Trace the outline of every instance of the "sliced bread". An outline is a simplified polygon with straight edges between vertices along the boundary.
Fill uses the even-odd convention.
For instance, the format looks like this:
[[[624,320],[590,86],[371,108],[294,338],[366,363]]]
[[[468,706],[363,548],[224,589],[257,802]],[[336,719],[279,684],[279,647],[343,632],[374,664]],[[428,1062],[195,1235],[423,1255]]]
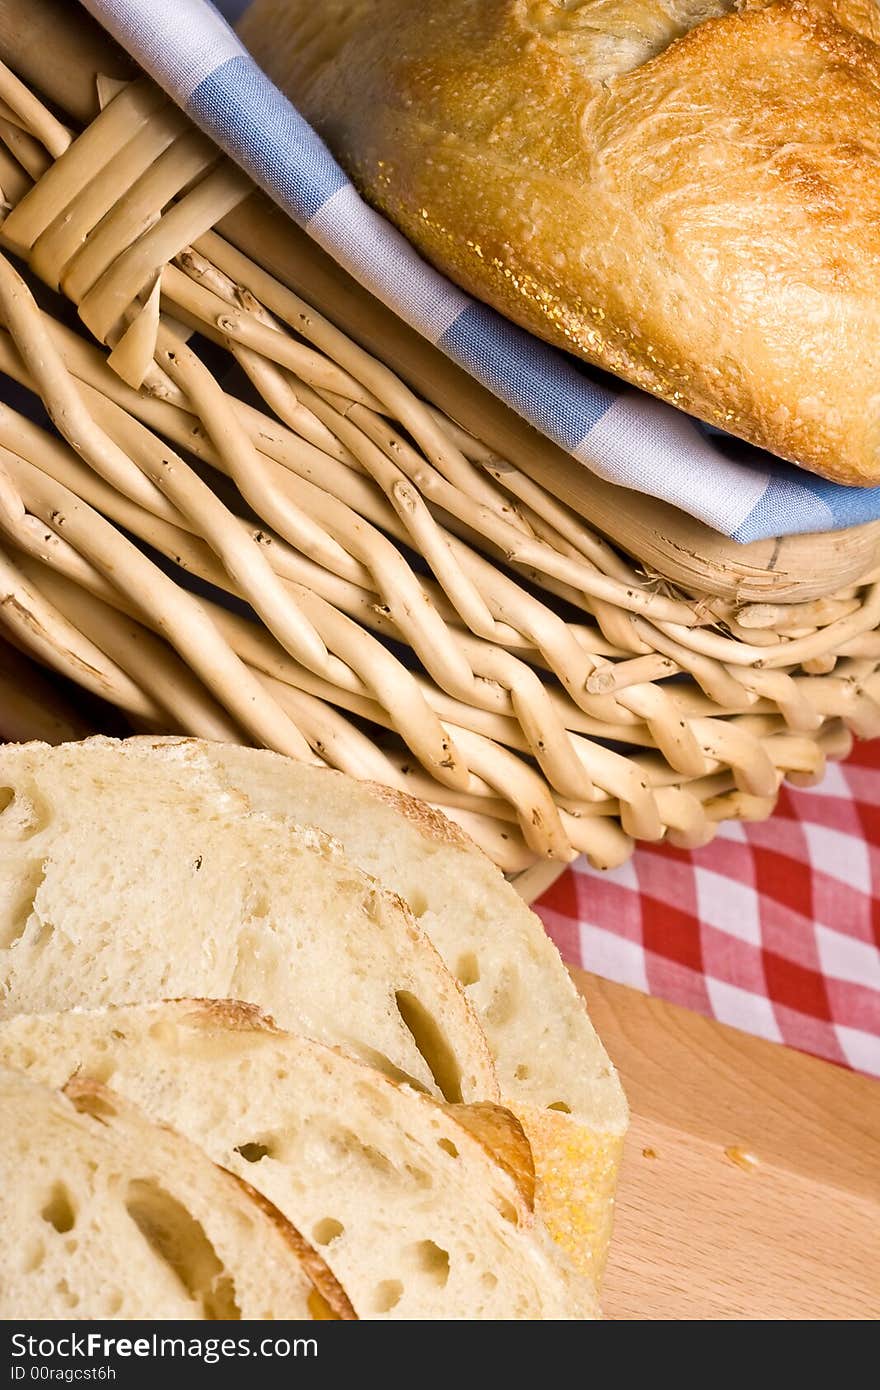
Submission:
[[[252,810],[243,794],[221,785],[211,763],[180,768],[178,749],[99,739],[52,748],[38,744],[0,746],[0,1015],[188,996],[233,997],[257,1003],[283,1025],[345,1048],[449,1101],[497,1099],[497,1083],[485,1039],[464,994],[405,905],[354,865],[325,834]]]
[[[628,1113],[620,1082],[558,953],[539,920],[491,862],[451,821],[417,800],[373,783],[357,783],[337,772],[300,764],[271,752],[196,741],[178,741],[176,757],[196,769],[208,761],[223,777],[228,794],[244,794],[252,810],[281,814],[329,833],[342,845],[348,858],[406,901],[474,1006],[494,1057],[503,1100],[521,1119],[534,1149],[541,1207],[550,1230],[584,1270],[600,1277],[610,1235],[614,1192]],[[141,740],[150,749],[156,741]]]
[[[1,1319],[303,1319],[353,1317],[348,1301],[322,1260],[272,1204],[238,1178],[216,1166],[197,1146],[170,1130],[146,1119],[136,1108],[93,1081],[73,1079],[64,1094],[4,1068],[0,1072],[0,1215],[4,1237],[3,1271],[0,1280]]]
[[[534,1171],[528,1142],[513,1115],[494,1105],[448,1106],[399,1084],[334,1049],[279,1030],[254,1007],[230,1001],[183,1000],[151,1005],[17,1017],[0,1024],[0,1064],[16,1067],[55,1087],[71,1077],[97,1079],[198,1143],[218,1163],[247,1179],[319,1247],[361,1318],[470,1319],[566,1319],[596,1316],[591,1287],[571,1275],[533,1211]]]

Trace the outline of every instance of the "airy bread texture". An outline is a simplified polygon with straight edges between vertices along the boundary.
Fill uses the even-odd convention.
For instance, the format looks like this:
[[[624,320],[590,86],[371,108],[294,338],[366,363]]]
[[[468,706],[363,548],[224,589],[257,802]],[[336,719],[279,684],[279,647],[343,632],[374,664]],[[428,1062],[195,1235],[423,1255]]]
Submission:
[[[354,1316],[347,1299],[319,1256],[268,1201],[239,1179],[217,1167],[191,1141],[145,1119],[134,1107],[95,1082],[74,1079],[63,1094],[38,1084],[15,1071],[0,1068],[0,1219],[3,1231],[3,1269],[0,1281],[1,1319],[322,1319]]]
[[[244,795],[253,811],[282,815],[327,833],[340,843],[349,859],[406,901],[464,990],[484,1029],[496,1067],[503,1100],[522,1121],[535,1154],[539,1206],[552,1233],[583,1269],[600,1278],[610,1234],[617,1169],[629,1115],[621,1085],[557,951],[540,922],[498,870],[451,821],[414,799],[375,784],[355,782],[331,770],[310,767],[267,751],[193,741],[177,744],[181,763],[213,766],[229,794]]]
[[[187,1000],[145,1006],[17,1017],[0,1024],[0,1061],[56,1087],[70,1078],[95,1078],[199,1144],[215,1162],[248,1180],[320,1248],[360,1318],[429,1319],[570,1319],[596,1315],[592,1289],[566,1273],[557,1251],[533,1213],[534,1173],[528,1142],[511,1114],[492,1105],[448,1106],[396,1083],[339,1052],[278,1029],[254,1007],[227,1001]]]
[[[880,480],[880,294],[880,24],[874,0],[550,0],[323,0],[254,0],[239,29],[254,56],[316,126],[367,197],[452,279],[532,331],[685,410],[829,478],[858,485]]]
[[[348,861],[330,838],[277,817],[250,812],[245,798],[221,787],[211,769],[188,768],[182,777],[173,744],[167,748],[92,740],[53,748],[37,744],[0,746],[0,1016],[191,995],[240,998],[264,1007],[281,1025],[345,1047],[369,1062],[451,1101],[497,1099],[498,1087],[485,1038],[463,993],[404,904]]]

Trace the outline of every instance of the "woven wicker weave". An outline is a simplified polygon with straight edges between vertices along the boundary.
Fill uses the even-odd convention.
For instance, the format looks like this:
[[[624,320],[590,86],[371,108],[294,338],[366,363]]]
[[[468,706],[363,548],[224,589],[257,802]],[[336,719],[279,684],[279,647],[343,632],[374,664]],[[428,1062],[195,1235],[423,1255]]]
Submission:
[[[584,851],[597,866],[619,865],[639,838],[691,847],[708,841],[723,818],[769,816],[782,778],[809,783],[858,736],[880,733],[880,571],[876,532],[863,527],[856,566],[843,538],[838,588],[814,583],[769,602],[746,602],[698,581],[689,595],[635,542],[627,551],[626,492],[610,539],[549,489],[421,397],[371,354],[216,228],[254,194],[251,185],[147,80],[99,82],[102,112],[76,137],[9,68],[0,72],[0,181],[7,209],[0,242],[29,267],[27,282],[7,257],[0,260],[0,371],[43,398],[57,435],[0,405],[0,623],[15,645],[123,709],[135,726],[261,744],[409,791],[454,815],[508,873]],[[98,345],[71,329],[70,299]]]

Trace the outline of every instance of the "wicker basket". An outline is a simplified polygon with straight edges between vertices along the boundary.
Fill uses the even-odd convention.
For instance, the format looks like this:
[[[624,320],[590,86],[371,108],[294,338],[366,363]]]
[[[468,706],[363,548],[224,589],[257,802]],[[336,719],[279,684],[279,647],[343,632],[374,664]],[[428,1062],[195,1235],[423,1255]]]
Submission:
[[[147,80],[95,79],[119,62],[77,40],[55,33],[56,59],[38,80],[54,111],[8,68],[0,74],[0,180],[7,209],[0,240],[29,270],[0,259],[0,371],[41,397],[58,433],[0,406],[0,625],[16,647],[122,709],[134,726],[265,745],[409,791],[453,815],[508,873],[584,853],[599,867],[621,864],[639,839],[700,846],[725,818],[769,816],[782,780],[812,783],[852,739],[880,732],[880,602],[878,528],[739,549],[664,506],[600,482],[536,435],[328,263]],[[33,77],[27,32],[2,42],[15,67]],[[59,103],[79,130],[58,120]]]

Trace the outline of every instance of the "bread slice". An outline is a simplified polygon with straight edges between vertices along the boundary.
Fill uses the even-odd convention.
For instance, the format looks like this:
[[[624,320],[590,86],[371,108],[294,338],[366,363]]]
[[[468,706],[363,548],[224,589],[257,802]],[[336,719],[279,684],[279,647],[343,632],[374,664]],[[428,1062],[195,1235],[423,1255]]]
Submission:
[[[0,1064],[17,1067],[55,1087],[71,1077],[99,1079],[158,1119],[186,1133],[218,1163],[247,1179],[318,1245],[361,1318],[455,1319],[570,1319],[596,1315],[592,1289],[569,1274],[533,1210],[534,1174],[530,1149],[519,1123],[506,1111],[491,1105],[447,1106],[405,1087],[335,1050],[278,1029],[254,1007],[230,1001],[184,1000],[152,1005],[18,1017],[0,1024]]]
[[[285,815],[328,833],[341,843],[348,858],[405,900],[467,993],[488,1039],[504,1101],[522,1121],[535,1154],[540,1207],[550,1230],[584,1272],[600,1279],[610,1237],[614,1192],[629,1112],[620,1082],[559,955],[540,922],[498,870],[456,825],[420,801],[373,783],[356,783],[339,772],[303,765],[268,751],[194,741],[180,744],[178,756],[194,765],[208,761],[223,776],[228,794],[244,794],[253,810]]]
[[[469,1003],[407,908],[344,857],[326,836],[271,815],[252,813],[243,794],[221,786],[211,765],[180,767],[178,748],[95,740],[52,748],[37,744],[0,747],[0,861],[0,1015],[195,995],[238,998],[259,1003],[283,1025],[346,1048],[450,1101],[497,1098],[497,1085],[487,1045]]]
[[[301,1319],[353,1317],[348,1301],[322,1260],[282,1215],[246,1183],[217,1167],[189,1140],[148,1120],[130,1104],[95,1082],[75,1078],[62,1094],[13,1071],[0,1069],[0,1219],[3,1231],[3,1268],[0,1280],[0,1319]]]

